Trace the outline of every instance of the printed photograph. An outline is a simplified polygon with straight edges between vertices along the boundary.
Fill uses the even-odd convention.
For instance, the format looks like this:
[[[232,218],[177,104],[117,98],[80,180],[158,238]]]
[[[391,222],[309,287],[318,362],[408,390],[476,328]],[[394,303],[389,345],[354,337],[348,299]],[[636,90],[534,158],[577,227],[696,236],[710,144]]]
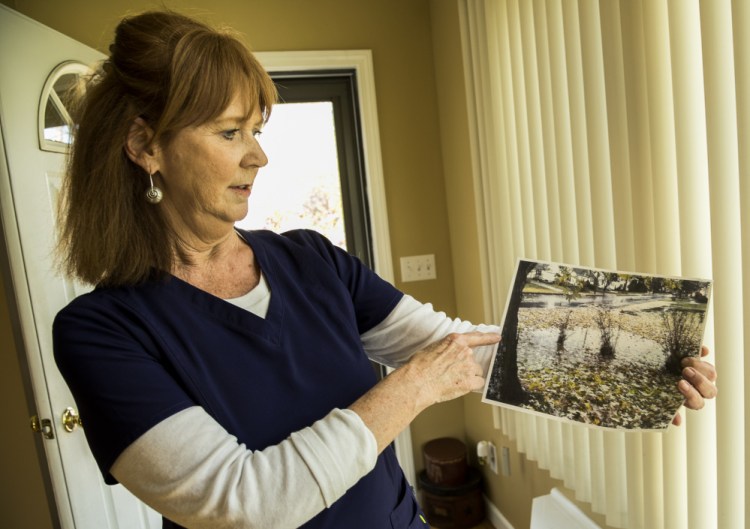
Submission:
[[[506,406],[605,428],[636,430],[666,429],[684,401],[676,386],[681,376],[682,358],[700,355],[712,281],[609,271],[531,260],[519,260],[503,318],[502,340],[485,385],[483,401],[492,404]]]

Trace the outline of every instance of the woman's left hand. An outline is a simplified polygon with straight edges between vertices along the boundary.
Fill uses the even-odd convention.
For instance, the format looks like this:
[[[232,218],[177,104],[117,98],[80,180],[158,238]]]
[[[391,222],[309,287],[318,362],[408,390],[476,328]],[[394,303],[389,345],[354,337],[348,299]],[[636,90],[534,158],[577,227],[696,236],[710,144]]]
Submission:
[[[702,346],[701,350],[700,357],[687,357],[682,361],[683,371],[682,370],[683,379],[678,382],[678,388],[685,398],[685,406],[690,409],[699,410],[705,405],[705,399],[711,399],[716,397],[717,393],[715,382],[717,378],[715,367],[711,364],[702,360],[701,357],[708,355],[709,350],[706,346]],[[671,422],[678,427],[681,423],[681,415],[678,413]]]

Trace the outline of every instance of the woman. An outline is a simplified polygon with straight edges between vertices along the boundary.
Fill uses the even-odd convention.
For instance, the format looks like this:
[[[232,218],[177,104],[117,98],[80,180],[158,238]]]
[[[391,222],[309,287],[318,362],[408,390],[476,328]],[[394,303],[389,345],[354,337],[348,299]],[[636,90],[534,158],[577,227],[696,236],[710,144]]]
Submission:
[[[85,434],[106,482],[122,484],[165,516],[164,527],[361,528],[415,528],[427,525],[388,444],[424,408],[480,388],[500,330],[449,319],[397,291],[356,260],[311,231],[280,234],[235,230],[234,223],[246,215],[254,178],[268,160],[256,140],[276,98],[273,82],[238,39],[173,12],[150,12],[121,21],[109,57],[88,87],[80,112],[61,216],[61,244],[66,272],[98,288],[74,301],[57,315],[53,331],[56,360],[86,421]],[[695,361],[695,374],[685,390],[688,406],[699,408],[712,391],[710,365]],[[377,384],[368,358],[399,368]]]

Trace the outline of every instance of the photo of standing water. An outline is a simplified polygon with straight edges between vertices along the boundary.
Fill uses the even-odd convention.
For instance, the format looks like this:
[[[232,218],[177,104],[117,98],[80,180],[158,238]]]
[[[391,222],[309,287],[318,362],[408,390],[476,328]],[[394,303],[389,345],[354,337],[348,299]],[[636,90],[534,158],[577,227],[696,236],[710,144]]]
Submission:
[[[681,362],[683,358],[700,354],[711,287],[711,281],[607,271],[539,261],[520,260],[505,310],[501,343],[492,364],[484,392],[484,402],[518,408],[596,426],[620,429],[666,429],[684,401],[676,386],[681,377]]]

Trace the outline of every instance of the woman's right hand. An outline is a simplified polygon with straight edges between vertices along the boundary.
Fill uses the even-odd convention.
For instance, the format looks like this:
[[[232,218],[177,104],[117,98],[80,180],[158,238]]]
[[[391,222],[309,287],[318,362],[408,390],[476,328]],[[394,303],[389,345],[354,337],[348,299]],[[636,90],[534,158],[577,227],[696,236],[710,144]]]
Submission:
[[[415,353],[408,362],[387,376],[349,407],[355,411],[375,436],[379,453],[422,411],[433,404],[456,398],[481,387],[484,383],[482,366],[476,362],[471,347],[498,343],[501,335],[493,333],[470,332],[462,334],[451,334]]]
[[[409,378],[419,385],[417,406],[420,411],[433,404],[454,399],[482,387],[484,383],[483,370],[481,365],[475,361],[472,347],[496,344],[500,339],[500,335],[492,333],[471,332],[462,334],[453,333],[415,353],[408,363],[401,368],[409,373]]]

